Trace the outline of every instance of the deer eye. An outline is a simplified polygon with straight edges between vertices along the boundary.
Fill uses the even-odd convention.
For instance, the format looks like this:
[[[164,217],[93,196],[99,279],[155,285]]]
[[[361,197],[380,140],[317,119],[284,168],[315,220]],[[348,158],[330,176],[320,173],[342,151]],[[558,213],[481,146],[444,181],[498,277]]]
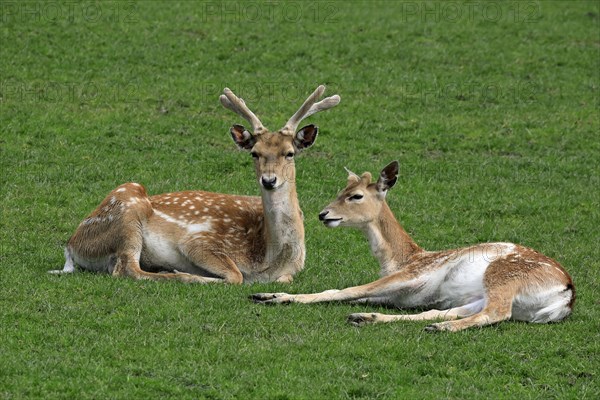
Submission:
[[[349,200],[354,201],[362,199],[364,196],[361,194],[355,194],[351,196],[350,195]]]
[[[259,158],[258,153],[254,152],[251,152],[251,154],[252,158],[256,159]]]

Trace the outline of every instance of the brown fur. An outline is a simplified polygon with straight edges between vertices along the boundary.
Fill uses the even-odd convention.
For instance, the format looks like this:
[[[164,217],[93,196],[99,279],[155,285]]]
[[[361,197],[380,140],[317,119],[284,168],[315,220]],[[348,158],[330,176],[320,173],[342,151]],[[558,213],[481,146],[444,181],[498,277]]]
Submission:
[[[298,123],[310,114],[333,107],[339,103],[339,95],[316,102],[325,89],[321,85],[279,132],[269,132],[240,98],[226,88],[220,99],[223,105],[248,120],[253,125],[253,134],[240,125],[234,125],[229,132],[239,148],[251,152],[261,193],[260,197],[239,196],[198,191],[187,191],[148,196],[144,188],[136,183],[127,183],[113,190],[91,214],[79,226],[67,245],[65,253],[67,259],[63,270],[51,273],[73,272],[75,263],[85,269],[142,279],[173,279],[188,282],[225,282],[238,284],[243,282],[270,281],[291,282],[295,274],[304,267],[305,252],[303,220],[296,193],[294,156],[314,143],[318,133],[317,126],[308,125],[295,132]]]
[[[405,308],[425,308],[430,310],[419,314],[391,315],[372,313],[357,313],[349,316],[349,321],[356,325],[404,320],[428,320],[441,319],[446,321],[428,326],[427,330],[441,330],[456,331],[475,326],[482,326],[513,318],[534,322],[546,322],[559,321],[570,314],[575,300],[574,286],[571,278],[558,262],[531,249],[509,243],[484,243],[464,248],[433,252],[424,251],[410,237],[394,217],[385,200],[387,192],[395,183],[398,170],[397,161],[383,169],[377,182],[372,183],[369,172],[359,176],[349,171],[347,186],[318,216],[328,226],[349,226],[361,229],[368,238],[374,255],[380,263],[382,278],[370,283],[341,290],[330,290],[313,294],[261,293],[252,296],[255,301],[269,303],[344,301],[366,302],[393,305]],[[447,309],[434,309],[439,305]]]

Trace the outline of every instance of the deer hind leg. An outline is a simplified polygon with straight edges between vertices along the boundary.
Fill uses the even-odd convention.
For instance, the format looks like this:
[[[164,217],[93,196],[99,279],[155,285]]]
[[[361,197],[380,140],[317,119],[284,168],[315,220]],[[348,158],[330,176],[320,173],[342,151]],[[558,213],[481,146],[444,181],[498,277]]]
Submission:
[[[483,310],[475,314],[459,320],[436,323],[430,325],[425,328],[428,331],[450,331],[454,332],[466,329],[472,327],[479,327],[493,324],[510,319],[512,312],[512,303],[516,293],[516,286],[506,283],[501,285],[496,286],[487,289],[486,304]]]
[[[144,188],[140,185],[135,183],[126,183],[116,188],[105,197],[98,207],[81,222],[68,242],[65,251],[66,262],[62,271],[50,271],[54,273],[65,273],[74,272],[76,264],[85,270],[112,274],[117,256],[117,250],[129,240],[128,235],[133,225],[140,227],[152,209]]]
[[[376,323],[386,323],[398,321],[440,320],[454,320],[458,318],[463,318],[474,314],[482,310],[485,301],[481,299],[466,305],[445,310],[430,310],[417,314],[399,315],[395,315],[376,313],[356,313],[348,315],[348,322],[353,325],[358,326]]]
[[[143,236],[142,227],[145,221],[140,218],[140,213],[128,213],[122,217],[121,238],[117,252],[116,262],[112,272],[112,276],[125,276],[141,280],[153,280],[157,281],[166,280],[175,280],[188,283],[207,283],[217,281],[216,279],[204,277],[197,275],[177,272],[173,273],[161,273],[144,271],[141,267],[139,262],[141,253],[143,246]]]
[[[145,189],[137,183],[126,183],[114,189],[92,213],[81,223],[69,241],[65,251],[66,263],[62,272],[69,272],[74,269],[74,261],[85,270],[108,273],[114,276],[127,276],[137,279],[152,279],[157,280],[174,279],[187,282],[206,282],[196,277],[186,274],[160,274],[143,271],[140,267],[139,261],[143,245],[142,228],[153,211]]]

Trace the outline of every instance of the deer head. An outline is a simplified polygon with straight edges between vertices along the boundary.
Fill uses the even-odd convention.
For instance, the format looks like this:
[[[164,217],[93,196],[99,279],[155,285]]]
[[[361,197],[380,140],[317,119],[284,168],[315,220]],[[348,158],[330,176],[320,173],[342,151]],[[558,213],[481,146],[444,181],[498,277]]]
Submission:
[[[256,174],[260,187],[267,191],[277,190],[287,184],[295,182],[295,169],[294,158],[296,154],[309,147],[314,143],[318,134],[318,127],[313,124],[308,125],[296,131],[300,122],[311,115],[336,106],[341,99],[337,94],[317,102],[325,90],[325,86],[321,85],[308,98],[300,108],[279,131],[272,132],[265,128],[256,115],[248,108],[243,99],[236,96],[230,89],[226,88],[220,98],[222,105],[240,115],[250,123],[252,131],[247,130],[244,126],[235,124],[231,127],[230,132],[234,141],[239,148],[250,152],[254,160]]]
[[[399,166],[397,161],[393,161],[382,170],[378,179],[376,182],[371,182],[372,177],[370,173],[366,172],[359,176],[347,169],[349,175],[346,186],[340,193],[337,198],[324,209],[319,215],[319,219],[328,227],[346,226],[359,227],[363,227],[377,218],[380,214],[388,190],[395,185],[397,178]]]

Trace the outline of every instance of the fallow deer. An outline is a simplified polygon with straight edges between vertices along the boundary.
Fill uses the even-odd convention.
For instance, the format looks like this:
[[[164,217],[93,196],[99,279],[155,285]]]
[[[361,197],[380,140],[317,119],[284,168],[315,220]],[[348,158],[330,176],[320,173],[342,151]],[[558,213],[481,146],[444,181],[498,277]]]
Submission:
[[[420,308],[429,310],[418,314],[396,315],[373,313],[356,313],[349,316],[349,322],[355,325],[410,320],[445,320],[428,326],[427,331],[459,331],[470,327],[487,325],[510,319],[541,323],[560,321],[571,313],[575,299],[575,289],[571,278],[558,262],[531,249],[513,243],[486,243],[452,250],[433,252],[425,251],[415,243],[395,218],[385,200],[387,192],[397,181],[398,163],[394,161],[384,168],[376,182],[371,182],[371,174],[367,172],[359,176],[349,171],[347,186],[319,215],[319,219],[328,227],[346,226],[360,228],[367,237],[373,254],[379,260],[381,278],[371,283],[341,290],[330,290],[312,294],[259,293],[252,296],[257,303],[309,303],[335,301],[352,301],[388,305],[400,308]]]
[[[245,282],[291,282],[294,275],[304,267],[305,254],[303,216],[297,199],[294,156],[315,142],[319,128],[311,123],[295,132],[301,121],[313,114],[336,106],[341,99],[337,94],[317,102],[324,92],[325,86],[319,86],[279,131],[269,131],[246,105],[244,101],[226,87],[220,98],[222,105],[246,119],[252,125],[252,132],[239,125],[233,125],[229,132],[239,148],[251,152],[261,195],[256,197],[211,193],[202,191],[187,191],[147,196],[145,188],[136,183],[126,183],[113,190],[104,200],[79,226],[68,242],[65,251],[66,262],[63,269],[51,273],[73,273],[77,264],[83,269],[139,279],[164,280],[172,279],[187,282],[224,282],[238,284]]]

